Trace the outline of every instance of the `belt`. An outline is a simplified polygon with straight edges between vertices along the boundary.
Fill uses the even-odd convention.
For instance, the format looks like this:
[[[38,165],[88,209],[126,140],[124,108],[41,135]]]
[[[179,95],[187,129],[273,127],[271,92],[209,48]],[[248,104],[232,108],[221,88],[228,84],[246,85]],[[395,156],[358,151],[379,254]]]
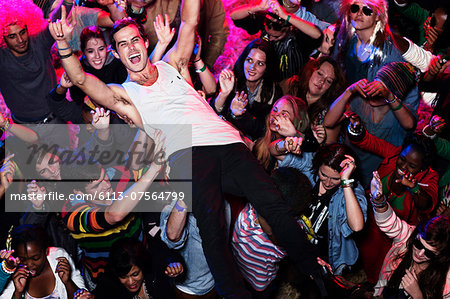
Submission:
[[[51,122],[55,117],[51,112],[49,115],[48,115],[44,118],[39,120],[35,120],[27,121],[18,119],[18,118],[11,114],[11,116],[14,122],[18,124],[46,124]]]

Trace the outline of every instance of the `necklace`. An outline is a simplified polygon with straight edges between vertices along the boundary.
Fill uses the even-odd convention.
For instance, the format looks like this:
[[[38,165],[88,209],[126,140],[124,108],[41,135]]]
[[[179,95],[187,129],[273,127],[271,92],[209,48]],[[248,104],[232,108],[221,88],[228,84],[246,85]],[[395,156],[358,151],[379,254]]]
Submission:
[[[150,296],[147,290],[146,286],[145,281],[143,281],[142,288],[144,290],[144,294],[143,298],[138,294],[137,294],[132,298],[135,299],[152,299],[152,296]]]

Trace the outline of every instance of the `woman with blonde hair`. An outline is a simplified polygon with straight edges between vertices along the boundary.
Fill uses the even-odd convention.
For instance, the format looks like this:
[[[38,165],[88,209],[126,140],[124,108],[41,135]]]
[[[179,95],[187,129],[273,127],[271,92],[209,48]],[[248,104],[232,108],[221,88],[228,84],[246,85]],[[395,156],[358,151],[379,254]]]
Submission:
[[[315,150],[320,142],[322,142],[325,136],[325,132],[321,131],[315,134],[318,141],[313,138],[305,138],[303,133],[309,128],[309,118],[307,112],[307,107],[306,102],[299,98],[290,95],[286,95],[277,100],[274,104],[270,113],[266,118],[266,128],[265,135],[256,141],[254,146],[253,151],[257,158],[266,170],[270,172],[275,166],[276,159],[282,159],[280,158],[288,153],[286,143],[290,144],[295,142],[298,146],[296,150],[299,151],[301,144],[303,150]]]

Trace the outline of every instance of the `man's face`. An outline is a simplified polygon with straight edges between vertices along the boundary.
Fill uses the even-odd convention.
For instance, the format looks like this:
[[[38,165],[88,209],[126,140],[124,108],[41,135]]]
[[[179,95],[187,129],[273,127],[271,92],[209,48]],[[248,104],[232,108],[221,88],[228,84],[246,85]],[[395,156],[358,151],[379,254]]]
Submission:
[[[132,72],[140,72],[145,69],[148,63],[148,57],[147,53],[148,41],[143,39],[140,35],[138,30],[134,25],[130,25],[121,29],[113,35],[116,42],[116,49],[117,49],[114,53],[115,56],[120,59],[127,69]]]
[[[268,37],[271,42],[276,42],[281,40],[285,38],[289,32],[290,28],[289,26],[283,26],[275,22],[271,19],[267,19],[265,22],[265,29],[267,33]]]
[[[22,24],[14,24],[7,26],[4,31],[3,36],[5,41],[12,54],[17,57],[25,55],[27,53],[29,45],[29,40],[28,31],[26,25]]]

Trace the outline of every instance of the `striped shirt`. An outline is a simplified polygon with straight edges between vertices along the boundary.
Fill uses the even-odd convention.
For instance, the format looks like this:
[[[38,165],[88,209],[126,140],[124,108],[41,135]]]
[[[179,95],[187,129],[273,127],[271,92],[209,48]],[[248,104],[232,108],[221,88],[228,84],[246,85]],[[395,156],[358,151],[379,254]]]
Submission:
[[[257,222],[257,215],[255,209],[248,203],[240,213],[234,227],[232,242],[232,250],[239,269],[246,281],[257,291],[263,291],[276,277],[279,266],[278,263],[286,256],[286,252],[281,248],[273,244]]]

